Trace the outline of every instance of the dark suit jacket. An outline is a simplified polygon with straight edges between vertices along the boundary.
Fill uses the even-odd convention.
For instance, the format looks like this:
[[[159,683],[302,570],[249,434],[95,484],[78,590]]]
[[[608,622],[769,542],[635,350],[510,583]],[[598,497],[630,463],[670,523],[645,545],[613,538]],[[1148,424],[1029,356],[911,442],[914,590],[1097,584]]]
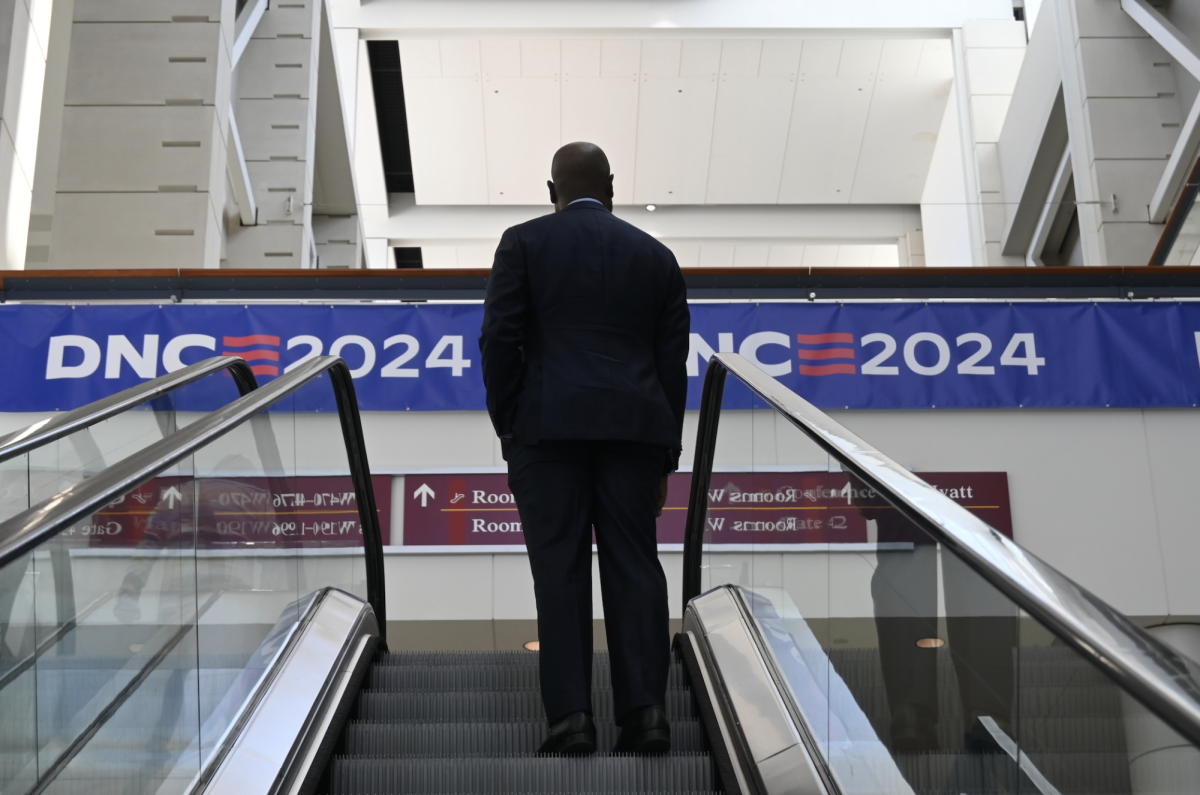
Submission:
[[[509,229],[503,234],[489,279],[480,347],[488,410],[497,433],[528,445],[544,440],[623,440],[661,445],[675,451],[670,468],[678,461],[687,386],[685,362],[689,346],[690,318],[682,275],[672,252],[652,237],[620,219],[596,202],[581,202]]]

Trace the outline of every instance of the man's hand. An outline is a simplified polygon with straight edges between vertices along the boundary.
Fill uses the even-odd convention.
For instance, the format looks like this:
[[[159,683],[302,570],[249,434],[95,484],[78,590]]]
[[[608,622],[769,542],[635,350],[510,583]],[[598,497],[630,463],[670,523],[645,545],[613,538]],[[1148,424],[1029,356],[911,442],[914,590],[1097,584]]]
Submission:
[[[659,488],[656,516],[661,517],[668,495],[669,475],[667,475],[662,477]]]

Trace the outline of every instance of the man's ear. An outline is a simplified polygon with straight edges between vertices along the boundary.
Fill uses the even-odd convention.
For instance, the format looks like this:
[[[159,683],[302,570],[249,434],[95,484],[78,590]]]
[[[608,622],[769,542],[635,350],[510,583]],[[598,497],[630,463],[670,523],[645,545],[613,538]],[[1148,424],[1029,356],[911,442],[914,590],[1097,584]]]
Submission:
[[[555,186],[553,182],[549,180],[546,182],[549,191],[549,195],[551,204],[557,204],[557,194]]]
[[[607,198],[611,200],[614,196],[614,175],[610,174],[608,178],[607,193]]]

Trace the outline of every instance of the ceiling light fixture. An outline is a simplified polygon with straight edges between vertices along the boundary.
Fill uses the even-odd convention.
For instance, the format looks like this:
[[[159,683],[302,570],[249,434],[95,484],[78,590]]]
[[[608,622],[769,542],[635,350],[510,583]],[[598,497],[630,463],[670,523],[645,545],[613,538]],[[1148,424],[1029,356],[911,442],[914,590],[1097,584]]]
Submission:
[[[645,207],[646,210],[652,212],[656,210],[657,206],[653,204],[647,204]]]
[[[523,644],[524,648],[531,651],[540,651],[540,643],[537,639],[532,641],[529,641]]]
[[[943,647],[945,645],[945,641],[939,638],[921,638],[916,641],[916,645],[920,648],[935,649]]]

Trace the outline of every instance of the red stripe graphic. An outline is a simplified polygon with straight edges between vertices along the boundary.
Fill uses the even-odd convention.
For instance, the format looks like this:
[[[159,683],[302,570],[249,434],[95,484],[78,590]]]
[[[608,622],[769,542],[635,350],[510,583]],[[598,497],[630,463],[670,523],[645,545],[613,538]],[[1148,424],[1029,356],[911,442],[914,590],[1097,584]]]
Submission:
[[[271,365],[254,365],[250,368],[255,375],[265,375],[276,376],[280,373],[278,367]]]
[[[252,351],[238,352],[223,351],[222,355],[227,356],[237,356],[249,361],[264,359],[272,361],[279,361],[279,353],[275,351],[265,350],[250,350]]]
[[[856,367],[852,364],[834,364],[830,365],[821,365],[817,366],[799,365],[799,371],[801,375],[822,376],[837,374],[856,374]]]
[[[809,335],[797,334],[797,339],[799,343],[804,344],[847,343],[854,343],[854,336],[849,333],[827,333],[825,334]]]
[[[821,360],[828,359],[847,358],[851,359],[855,358],[855,353],[853,349],[847,348],[832,348],[828,349],[808,350],[800,349],[798,353],[800,359],[809,360]]]
[[[280,338],[277,336],[263,335],[250,335],[242,337],[231,337],[227,336],[223,337],[223,344],[227,347],[244,347],[254,345],[265,345],[280,346]]]

